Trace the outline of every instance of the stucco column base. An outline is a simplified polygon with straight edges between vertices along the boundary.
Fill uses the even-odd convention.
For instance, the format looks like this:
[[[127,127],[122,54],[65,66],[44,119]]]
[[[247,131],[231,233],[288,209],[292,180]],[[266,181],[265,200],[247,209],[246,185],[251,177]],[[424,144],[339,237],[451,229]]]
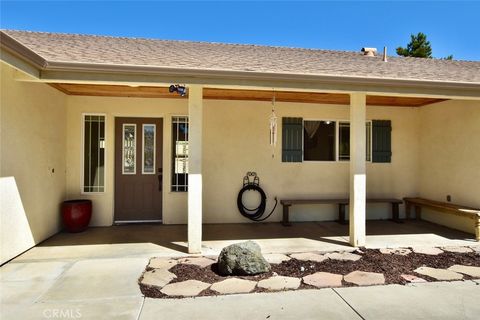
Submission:
[[[203,111],[203,90],[202,86],[197,85],[193,85],[189,87],[188,109],[189,113],[188,154],[188,215],[188,253],[201,253],[202,231],[202,210],[203,206],[202,201],[202,151]]]

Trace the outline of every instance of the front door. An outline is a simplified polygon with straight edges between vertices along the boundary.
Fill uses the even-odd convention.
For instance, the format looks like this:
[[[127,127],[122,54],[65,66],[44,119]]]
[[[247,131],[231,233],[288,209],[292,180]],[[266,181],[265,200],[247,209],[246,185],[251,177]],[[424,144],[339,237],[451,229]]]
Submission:
[[[163,120],[159,118],[122,118],[115,118],[115,222],[160,222],[162,218],[162,178],[163,168],[162,164],[163,138]]]

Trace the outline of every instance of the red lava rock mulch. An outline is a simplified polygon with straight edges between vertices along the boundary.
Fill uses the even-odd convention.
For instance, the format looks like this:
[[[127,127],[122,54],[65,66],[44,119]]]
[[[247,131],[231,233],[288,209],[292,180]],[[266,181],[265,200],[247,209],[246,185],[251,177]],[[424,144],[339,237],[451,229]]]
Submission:
[[[404,284],[408,283],[400,274],[415,274],[414,270],[423,266],[445,269],[457,264],[480,267],[480,256],[476,253],[457,253],[445,252],[438,255],[430,255],[411,253],[407,255],[383,254],[373,249],[363,249],[357,253],[363,257],[357,261],[347,261],[328,259],[321,262],[305,261],[294,259],[277,264],[271,264],[272,270],[268,273],[252,276],[234,276],[243,279],[257,281],[269,278],[275,274],[280,275],[300,278],[318,272],[326,272],[344,275],[354,271],[360,271],[382,273],[385,277],[385,284]],[[217,270],[217,263],[203,269],[195,265],[177,264],[169,270],[177,276],[171,283],[180,282],[188,280],[196,280],[212,284],[233,277],[220,275]],[[147,297],[160,298],[169,297],[160,292],[160,288],[153,287],[140,284],[142,293]],[[199,296],[219,295],[213,291],[209,289],[202,292]],[[438,280],[426,276],[416,274],[429,282]],[[315,288],[302,283],[299,289]],[[253,292],[265,292],[266,290],[256,287]],[[354,284],[343,281],[343,286],[356,286]],[[464,275],[465,280],[472,279],[468,275]]]

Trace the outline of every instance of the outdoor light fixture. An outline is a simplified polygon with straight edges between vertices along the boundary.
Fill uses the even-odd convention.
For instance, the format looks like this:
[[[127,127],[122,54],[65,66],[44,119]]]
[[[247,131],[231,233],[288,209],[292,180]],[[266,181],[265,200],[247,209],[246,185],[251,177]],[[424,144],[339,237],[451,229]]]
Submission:
[[[175,85],[171,85],[169,88],[169,92],[171,93],[176,92],[181,96],[186,96],[187,92],[187,88],[184,86],[178,85],[179,84]]]

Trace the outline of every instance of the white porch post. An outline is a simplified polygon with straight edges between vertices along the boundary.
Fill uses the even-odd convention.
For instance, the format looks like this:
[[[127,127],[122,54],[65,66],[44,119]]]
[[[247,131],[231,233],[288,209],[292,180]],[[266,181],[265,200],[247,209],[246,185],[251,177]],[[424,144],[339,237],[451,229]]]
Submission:
[[[188,196],[188,253],[201,253],[202,231],[202,141],[203,119],[203,88],[199,85],[191,85],[188,89],[189,134],[188,135]]]
[[[350,96],[350,184],[349,207],[349,228],[350,244],[353,246],[364,246],[366,242],[366,94],[362,93],[352,93]]]

